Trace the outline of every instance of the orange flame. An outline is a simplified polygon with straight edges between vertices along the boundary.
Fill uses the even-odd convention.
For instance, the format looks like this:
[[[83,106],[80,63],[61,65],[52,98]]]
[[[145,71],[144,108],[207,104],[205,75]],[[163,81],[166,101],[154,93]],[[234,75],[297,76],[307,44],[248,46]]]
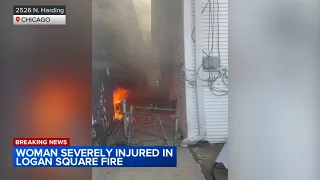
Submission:
[[[125,89],[121,88],[117,88],[114,92],[113,95],[114,111],[114,115],[116,120],[121,120],[123,118],[121,102],[122,102],[122,100],[128,97],[129,91]]]

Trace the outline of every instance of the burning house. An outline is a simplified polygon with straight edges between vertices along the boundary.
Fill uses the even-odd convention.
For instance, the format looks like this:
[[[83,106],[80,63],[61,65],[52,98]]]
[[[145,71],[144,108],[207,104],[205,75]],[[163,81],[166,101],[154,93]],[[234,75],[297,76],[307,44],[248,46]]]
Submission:
[[[100,71],[102,67],[108,67],[108,80],[109,84],[107,89],[109,100],[103,101],[107,103],[105,111],[109,111],[107,121],[119,120],[123,119],[122,99],[137,99],[141,100],[138,104],[148,99],[152,107],[149,113],[139,119],[144,119],[149,123],[142,123],[137,119],[137,124],[145,124],[152,123],[160,113],[153,108],[165,107],[169,100],[176,99],[175,111],[160,119],[177,119],[174,113],[179,112],[178,124],[180,133],[184,138],[183,145],[187,145],[201,140],[205,140],[211,143],[224,143],[228,137],[228,0],[223,0],[216,2],[211,1],[155,0],[146,1],[132,0],[125,0],[117,1],[105,0],[103,1],[93,1],[93,69]],[[151,113],[153,120],[146,120]],[[104,125],[105,131],[108,131],[109,125]],[[104,117],[104,113],[98,113]],[[141,129],[151,129],[144,127]]]

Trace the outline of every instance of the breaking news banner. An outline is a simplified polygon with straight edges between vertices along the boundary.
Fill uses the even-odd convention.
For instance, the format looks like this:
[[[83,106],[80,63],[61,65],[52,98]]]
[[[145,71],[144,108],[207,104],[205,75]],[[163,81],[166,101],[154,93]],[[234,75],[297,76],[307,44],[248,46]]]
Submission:
[[[66,25],[66,6],[61,5],[57,6],[37,6],[21,5],[17,5],[13,7],[13,25]]]
[[[90,167],[88,168],[97,167],[177,167],[177,150],[175,146],[127,146],[123,147],[117,146],[70,146],[70,138],[15,138],[13,141],[13,164],[15,168],[32,167]]]

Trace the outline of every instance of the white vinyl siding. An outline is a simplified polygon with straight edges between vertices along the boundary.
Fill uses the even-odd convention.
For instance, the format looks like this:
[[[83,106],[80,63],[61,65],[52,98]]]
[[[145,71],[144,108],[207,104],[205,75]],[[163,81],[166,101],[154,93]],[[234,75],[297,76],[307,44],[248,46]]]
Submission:
[[[202,25],[199,29],[203,40],[194,41],[196,20],[195,11],[196,0],[175,0],[173,1],[163,1],[170,3],[166,6],[166,12],[171,17],[167,20],[172,46],[172,60],[174,61],[173,70],[173,77],[171,83],[171,96],[176,95],[178,99],[178,106],[180,115],[179,122],[180,129],[185,138],[193,137],[199,134],[199,124],[198,103],[201,103],[199,107],[203,106],[202,113],[206,122],[206,135],[205,140],[215,143],[225,142],[228,136],[228,96],[216,96],[210,91],[209,87],[200,88],[200,90],[195,87],[190,86],[190,82],[186,80],[185,73],[193,83],[197,78],[196,72],[199,67],[196,67],[196,48],[201,47],[204,52],[208,51],[207,43],[213,38],[208,38],[209,34],[209,10],[207,7],[203,12],[200,20]],[[219,33],[218,33],[217,22],[215,20],[214,43],[213,54],[217,54],[218,50],[218,35],[219,34],[219,49],[222,67],[228,67],[228,0],[215,0],[213,11],[216,19],[217,17],[217,4],[219,4]],[[208,2],[207,0],[203,0],[200,2],[202,6],[200,11],[202,11]],[[204,98],[198,101],[197,97],[203,97],[196,94],[202,93]],[[180,6],[183,6],[183,13],[178,12]],[[205,72],[200,75],[204,77],[210,75]],[[215,84],[215,87],[221,87],[226,85],[219,84]],[[183,17],[176,17],[178,13],[183,14]]]
[[[209,30],[210,20],[209,9],[207,4],[209,0],[202,0],[202,7],[204,10],[202,14],[202,50],[208,53],[208,39],[211,46],[213,40],[213,54],[217,56],[217,52],[220,52],[221,65],[228,68],[228,0],[211,0],[211,12],[214,18],[213,24],[214,28],[214,38],[209,37],[210,29]],[[217,96],[212,93],[209,88],[204,88],[204,102],[206,125],[206,140],[212,143],[216,143],[225,142],[228,136],[228,96]],[[222,83],[218,81],[214,87],[226,89],[226,86]],[[204,52],[202,56],[206,56]],[[207,5],[207,8],[204,7]]]
[[[208,47],[208,40],[210,47],[213,39],[213,49],[211,54],[214,55],[220,54],[221,65],[227,68],[228,66],[228,0],[211,0],[211,12],[214,16],[214,21],[212,26],[214,26],[214,37],[209,37],[210,29],[210,14],[208,2],[210,0],[202,0],[202,5],[201,10],[202,14],[201,18],[202,30],[202,41],[197,43],[201,43],[202,50],[207,53],[211,50]],[[225,142],[228,137],[228,96],[217,96],[212,93],[208,87],[204,87],[203,96],[204,94],[204,109],[206,125],[206,135],[205,139],[211,143],[216,143]],[[199,131],[198,126],[197,101],[197,94],[196,88],[192,88],[192,90],[187,89],[187,106],[189,117],[187,117],[193,120],[188,123],[189,132],[192,132],[189,137],[197,135]],[[187,72],[189,77],[191,77],[194,81],[196,78],[196,71],[200,68],[196,66],[195,50],[194,35],[195,13],[194,9],[195,5],[195,0],[186,0],[186,2],[190,3],[191,20],[190,24],[191,36],[193,36],[190,43],[192,47],[191,62],[186,62],[186,68],[192,70]],[[222,83],[218,81],[214,87],[226,89],[226,86]],[[209,74],[204,72],[201,78],[207,78]],[[203,53],[203,57],[205,57],[206,53]],[[207,84],[204,81],[204,86]],[[217,27],[219,22],[219,28]]]

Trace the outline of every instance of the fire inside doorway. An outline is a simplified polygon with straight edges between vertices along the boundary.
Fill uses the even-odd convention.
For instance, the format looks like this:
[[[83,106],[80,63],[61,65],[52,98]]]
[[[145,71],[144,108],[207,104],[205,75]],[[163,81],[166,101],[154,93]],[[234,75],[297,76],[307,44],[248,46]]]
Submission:
[[[114,112],[114,119],[116,120],[120,120],[123,118],[122,109],[121,111],[122,100],[127,98],[129,94],[129,91],[126,89],[122,88],[118,88],[114,90],[113,96]]]

